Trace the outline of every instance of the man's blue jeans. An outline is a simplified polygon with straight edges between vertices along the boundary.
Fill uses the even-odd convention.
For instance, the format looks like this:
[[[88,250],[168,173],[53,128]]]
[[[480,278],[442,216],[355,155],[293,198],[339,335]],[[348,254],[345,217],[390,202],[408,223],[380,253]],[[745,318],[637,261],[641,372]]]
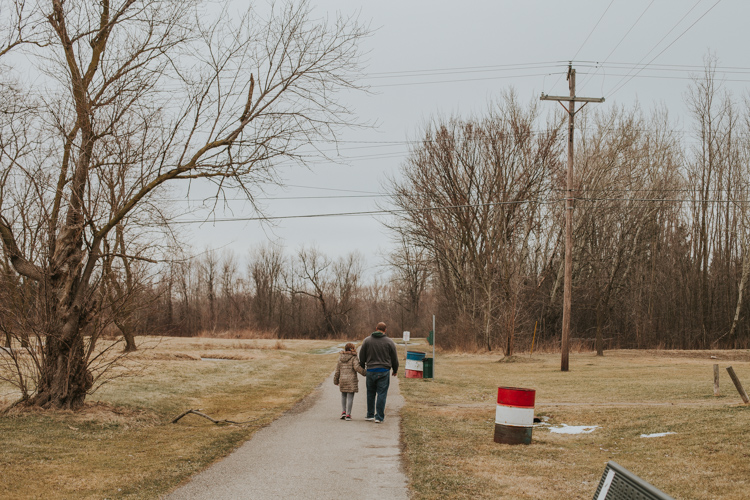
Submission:
[[[387,395],[390,382],[390,370],[385,372],[372,372],[368,371],[366,375],[367,401],[367,418],[374,418],[383,422]]]

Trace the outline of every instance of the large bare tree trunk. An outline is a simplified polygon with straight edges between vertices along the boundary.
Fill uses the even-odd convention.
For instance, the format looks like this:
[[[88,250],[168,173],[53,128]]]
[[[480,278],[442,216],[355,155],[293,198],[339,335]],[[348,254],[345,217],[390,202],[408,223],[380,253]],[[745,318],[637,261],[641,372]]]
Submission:
[[[83,339],[79,332],[73,335],[63,335],[63,331],[75,331],[71,325],[62,325],[61,331],[47,334],[39,383],[36,394],[30,400],[30,404],[37,406],[70,409],[77,409],[81,407],[93,383],[93,377],[87,366],[87,360],[85,356]]]
[[[126,344],[122,352],[134,352],[138,349],[135,340],[134,327],[127,321],[122,321],[115,319],[114,322],[115,324],[121,332]]]

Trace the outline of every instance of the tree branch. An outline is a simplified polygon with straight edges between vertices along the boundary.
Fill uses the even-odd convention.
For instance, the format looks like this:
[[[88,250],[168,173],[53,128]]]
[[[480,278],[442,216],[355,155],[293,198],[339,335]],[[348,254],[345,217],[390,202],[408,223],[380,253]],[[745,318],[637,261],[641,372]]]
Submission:
[[[37,266],[27,260],[23,255],[18,247],[11,229],[4,217],[0,216],[0,236],[2,239],[5,250],[15,270],[21,275],[36,281],[41,281],[43,276],[42,270]]]

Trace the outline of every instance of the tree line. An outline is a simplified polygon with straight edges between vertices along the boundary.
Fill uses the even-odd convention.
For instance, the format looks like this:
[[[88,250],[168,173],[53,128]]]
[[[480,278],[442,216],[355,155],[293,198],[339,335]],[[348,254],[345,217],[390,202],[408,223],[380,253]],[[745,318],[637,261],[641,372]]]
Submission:
[[[681,126],[670,120],[666,110],[617,107],[581,113],[576,133],[572,321],[572,338],[601,354],[606,348],[675,348],[679,349],[746,348],[750,345],[747,292],[750,261],[748,254],[750,202],[750,105],[723,90],[714,70],[715,62],[708,58],[704,74],[696,76],[684,97],[690,117]],[[541,115],[537,102],[524,105],[509,91],[481,117],[437,119],[424,128],[399,173],[390,182],[391,203],[399,209],[389,224],[413,262],[400,265],[402,273],[414,265],[428,267],[438,311],[452,319],[453,331],[464,333],[453,341],[468,348],[501,349],[507,354],[529,348],[535,334],[538,341],[558,343],[561,329],[565,179],[563,115]]]
[[[380,321],[386,321],[396,336],[403,330],[426,336],[436,313],[444,348],[500,350],[509,355],[530,348],[532,341],[553,348],[558,346],[562,306],[565,125],[561,114],[543,115],[537,103],[521,104],[511,90],[482,117],[434,119],[413,144],[400,172],[383,186],[390,195],[388,209],[396,208],[387,224],[396,245],[374,271],[357,251],[334,259],[311,245],[293,251],[271,243],[260,244],[243,256],[211,249],[194,256],[157,248],[147,234],[126,241],[124,226],[116,226],[103,254],[100,295],[110,304],[108,315],[100,315],[101,331],[124,338],[126,351],[135,349],[135,335],[240,335],[244,330],[280,338],[359,338]],[[575,169],[573,336],[583,348],[665,348],[694,349],[747,347],[749,338],[746,290],[750,267],[747,254],[749,108],[720,89],[710,64],[685,95],[692,120],[679,130],[662,108],[647,113],[637,107],[584,113],[579,125]],[[173,258],[158,262],[146,256],[158,254],[173,254]],[[6,271],[5,278],[19,292],[18,279]],[[13,341],[6,330],[6,346]]]
[[[128,299],[138,306],[130,307],[134,334],[186,336],[203,335],[239,336],[248,334],[278,338],[303,338],[326,339],[359,338],[370,333],[379,321],[400,318],[403,312],[399,307],[399,287],[393,280],[382,281],[376,275],[368,279],[365,259],[357,251],[334,259],[326,255],[315,246],[303,247],[290,255],[282,246],[268,243],[259,245],[241,258],[231,251],[220,252],[210,249],[197,256],[166,263],[150,278],[150,284]],[[391,325],[394,331],[406,325],[407,318]],[[122,332],[110,327],[110,333],[119,336]]]

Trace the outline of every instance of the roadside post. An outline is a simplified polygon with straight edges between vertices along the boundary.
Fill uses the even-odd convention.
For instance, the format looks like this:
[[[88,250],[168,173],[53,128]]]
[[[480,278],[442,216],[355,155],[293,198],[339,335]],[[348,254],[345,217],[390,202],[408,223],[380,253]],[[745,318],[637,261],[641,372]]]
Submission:
[[[435,343],[436,345],[435,336],[435,315],[433,315],[433,319],[432,340],[433,353],[432,360],[433,358],[432,365],[432,378],[436,377],[435,376]]]

